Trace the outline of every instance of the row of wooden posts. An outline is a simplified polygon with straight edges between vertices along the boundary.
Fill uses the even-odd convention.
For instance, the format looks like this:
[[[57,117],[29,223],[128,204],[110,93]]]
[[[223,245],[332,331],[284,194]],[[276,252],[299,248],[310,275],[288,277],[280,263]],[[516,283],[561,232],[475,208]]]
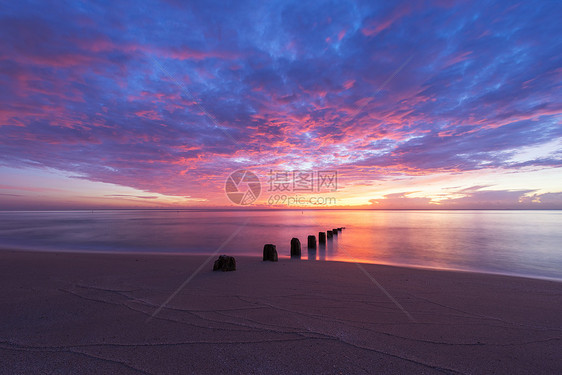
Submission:
[[[274,262],[278,260],[278,256],[275,244],[265,244],[263,252],[263,260],[266,261],[274,261]],[[326,241],[331,239],[344,229],[346,227],[341,227],[330,230],[323,232],[319,232],[318,241],[319,244],[322,245],[326,244]],[[301,258],[301,244],[299,238],[291,238],[291,249],[290,251],[291,257],[297,258]],[[308,235],[308,251],[314,250],[315,251],[317,247],[316,238],[314,235]]]
[[[319,232],[318,239],[318,243],[321,245],[326,243],[327,239],[331,239],[344,229],[346,227],[341,227],[339,228],[335,228],[331,230],[324,232]],[[291,241],[291,252],[290,250],[291,257],[301,257],[301,246],[299,238],[292,238]],[[315,250],[317,247],[316,237],[313,235],[308,235],[308,250]]]

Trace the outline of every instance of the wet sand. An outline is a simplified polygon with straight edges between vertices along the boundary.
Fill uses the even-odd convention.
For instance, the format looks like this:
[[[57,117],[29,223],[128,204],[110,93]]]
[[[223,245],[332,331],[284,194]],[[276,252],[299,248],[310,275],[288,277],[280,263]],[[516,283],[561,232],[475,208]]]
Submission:
[[[195,277],[191,276],[208,258],[204,256],[19,252],[4,250],[0,252],[0,374],[88,374],[98,373],[153,374],[182,373],[207,374],[369,374],[377,373],[558,374],[562,372],[562,282],[462,272],[423,270],[388,266],[282,259],[277,264],[250,257],[237,257],[237,272],[212,272],[212,260]]]

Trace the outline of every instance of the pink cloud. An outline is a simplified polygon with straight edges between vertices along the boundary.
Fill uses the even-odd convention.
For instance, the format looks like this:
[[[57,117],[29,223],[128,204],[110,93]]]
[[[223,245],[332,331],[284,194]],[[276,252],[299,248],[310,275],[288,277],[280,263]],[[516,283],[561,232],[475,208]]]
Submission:
[[[342,29],[338,34],[338,41],[341,41],[345,36],[347,31],[346,29]]]
[[[395,23],[402,18],[408,15],[412,12],[412,8],[410,4],[411,3],[407,3],[396,6],[392,12],[385,17],[381,19],[376,18],[367,23],[367,25],[362,28],[361,32],[366,36],[372,37],[389,28]]]

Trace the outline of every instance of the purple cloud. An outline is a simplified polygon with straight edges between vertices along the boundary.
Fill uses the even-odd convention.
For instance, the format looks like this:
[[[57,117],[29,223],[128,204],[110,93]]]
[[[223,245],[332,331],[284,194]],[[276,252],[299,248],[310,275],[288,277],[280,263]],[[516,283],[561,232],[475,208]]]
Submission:
[[[15,167],[37,166],[69,171],[89,180],[113,183],[162,194],[203,196],[221,185],[227,172],[242,167],[266,168],[309,162],[320,168],[337,167],[359,179],[371,179],[381,172],[416,175],[433,172],[554,167],[562,166],[561,153],[516,162],[514,158],[522,147],[538,146],[561,136],[562,90],[562,28],[557,20],[562,8],[558,2],[464,2],[452,3],[437,1],[421,6],[408,2],[333,1],[329,6],[322,2],[237,2],[227,5],[221,2],[195,1],[187,3],[172,1],[148,3],[141,7],[132,1],[115,4],[72,3],[63,7],[56,2],[29,2],[7,4],[0,17],[0,101],[0,165]]]

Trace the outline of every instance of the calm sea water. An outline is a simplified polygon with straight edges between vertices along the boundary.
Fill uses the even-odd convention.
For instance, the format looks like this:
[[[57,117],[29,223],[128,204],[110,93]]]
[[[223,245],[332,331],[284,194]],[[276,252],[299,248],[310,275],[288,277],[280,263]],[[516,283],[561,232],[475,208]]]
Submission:
[[[289,256],[291,237],[300,238],[304,259],[356,261],[398,265],[519,275],[533,277],[562,279],[562,211],[372,211],[350,210],[264,211],[156,211],[127,210],[117,211],[4,212],[0,212],[0,247],[7,248],[83,251],[101,251],[211,254],[223,245],[219,253],[260,256],[265,243],[276,244],[280,256]],[[306,252],[307,235],[342,226],[347,227],[339,236],[313,253]]]

